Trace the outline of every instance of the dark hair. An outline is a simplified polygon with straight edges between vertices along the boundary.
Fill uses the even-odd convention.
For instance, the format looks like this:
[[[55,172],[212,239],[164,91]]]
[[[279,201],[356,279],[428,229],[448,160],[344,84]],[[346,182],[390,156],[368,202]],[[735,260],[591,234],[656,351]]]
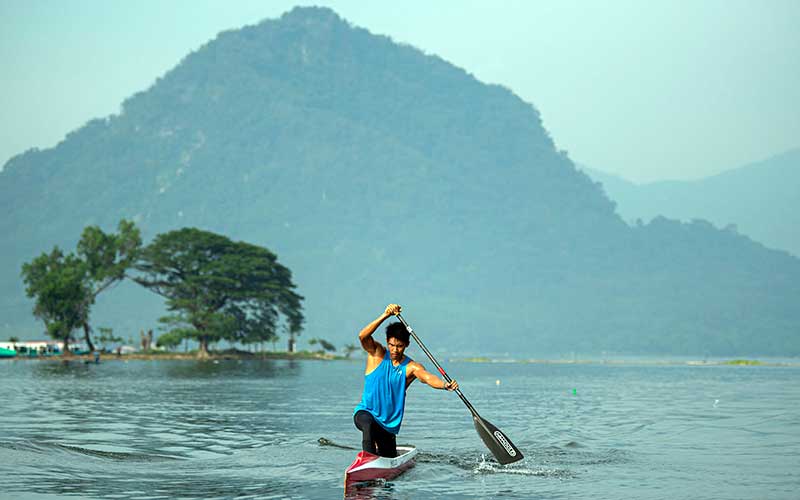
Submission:
[[[386,334],[387,342],[390,338],[394,338],[401,341],[407,345],[409,344],[409,333],[403,324],[399,322],[395,322],[390,324],[386,327]]]

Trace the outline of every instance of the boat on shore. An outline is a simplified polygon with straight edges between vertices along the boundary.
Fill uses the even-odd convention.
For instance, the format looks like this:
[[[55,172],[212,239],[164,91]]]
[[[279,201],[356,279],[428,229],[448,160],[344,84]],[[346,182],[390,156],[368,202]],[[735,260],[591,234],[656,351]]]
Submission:
[[[16,350],[0,347],[0,358],[10,358],[15,357],[17,356],[17,352]]]
[[[397,446],[398,456],[393,458],[387,457],[383,457],[364,451],[360,451],[353,463],[345,470],[345,488],[355,483],[372,481],[381,479],[388,481],[400,475],[415,465],[416,456],[418,452],[416,448],[412,446]]]

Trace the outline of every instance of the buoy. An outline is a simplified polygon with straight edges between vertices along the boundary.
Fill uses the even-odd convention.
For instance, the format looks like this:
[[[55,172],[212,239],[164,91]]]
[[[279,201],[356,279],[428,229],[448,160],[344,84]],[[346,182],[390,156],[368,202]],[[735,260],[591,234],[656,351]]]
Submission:
[[[500,381],[498,378],[496,381],[496,385],[499,386],[501,382]]]

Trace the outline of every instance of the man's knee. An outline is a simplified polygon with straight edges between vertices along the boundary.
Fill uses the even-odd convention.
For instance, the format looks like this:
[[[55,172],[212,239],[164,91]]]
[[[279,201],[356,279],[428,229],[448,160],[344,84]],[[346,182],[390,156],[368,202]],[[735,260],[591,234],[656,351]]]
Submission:
[[[354,418],[356,427],[363,431],[370,431],[371,427],[374,422],[374,418],[368,411],[360,410],[355,414]]]

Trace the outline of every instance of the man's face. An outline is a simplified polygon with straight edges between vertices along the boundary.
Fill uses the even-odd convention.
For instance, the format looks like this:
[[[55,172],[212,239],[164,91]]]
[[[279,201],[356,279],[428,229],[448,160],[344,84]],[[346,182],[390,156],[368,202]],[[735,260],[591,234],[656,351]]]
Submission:
[[[403,358],[404,352],[408,345],[400,340],[392,337],[387,340],[390,357],[392,361],[399,361]]]

